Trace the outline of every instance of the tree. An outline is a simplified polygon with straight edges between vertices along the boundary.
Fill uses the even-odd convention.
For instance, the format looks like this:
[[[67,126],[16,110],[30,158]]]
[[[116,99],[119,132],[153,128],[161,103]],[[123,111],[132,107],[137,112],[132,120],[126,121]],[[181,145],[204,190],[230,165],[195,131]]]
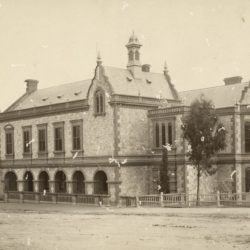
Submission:
[[[199,97],[201,98],[195,100],[190,106],[190,111],[186,117],[184,118],[182,127],[183,133],[183,137],[187,140],[188,144],[188,150],[187,155],[197,171],[197,205],[199,205],[200,181],[200,177],[203,172],[211,175],[216,172],[212,167],[211,161],[213,156],[218,152],[226,147],[225,139],[227,133],[222,123],[219,122],[216,113],[216,111],[211,101],[204,99],[204,96]]]

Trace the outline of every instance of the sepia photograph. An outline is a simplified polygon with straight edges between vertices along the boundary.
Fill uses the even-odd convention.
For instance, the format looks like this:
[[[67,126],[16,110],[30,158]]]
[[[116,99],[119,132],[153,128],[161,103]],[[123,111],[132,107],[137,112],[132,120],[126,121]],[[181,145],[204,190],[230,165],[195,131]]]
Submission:
[[[64,0],[0,0],[0,250],[190,250],[250,250],[250,0]]]

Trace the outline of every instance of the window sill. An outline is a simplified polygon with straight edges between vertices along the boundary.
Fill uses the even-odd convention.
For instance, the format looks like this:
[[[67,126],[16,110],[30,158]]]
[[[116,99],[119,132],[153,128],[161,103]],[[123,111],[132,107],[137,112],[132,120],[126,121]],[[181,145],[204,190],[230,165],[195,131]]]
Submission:
[[[74,156],[74,158],[83,157],[84,153],[84,150],[82,149],[78,149],[80,150],[71,150],[72,155],[72,159]]]
[[[48,154],[48,152],[38,152],[38,158],[47,158]]]
[[[106,114],[106,112],[102,112],[104,113],[95,113],[94,115],[95,117],[100,116],[105,116]]]
[[[14,154],[5,154],[5,158],[8,159],[14,159]]]
[[[32,158],[32,153],[23,153],[23,158]]]
[[[54,157],[59,158],[64,158],[65,156],[65,151],[54,151],[53,154],[54,152]]]

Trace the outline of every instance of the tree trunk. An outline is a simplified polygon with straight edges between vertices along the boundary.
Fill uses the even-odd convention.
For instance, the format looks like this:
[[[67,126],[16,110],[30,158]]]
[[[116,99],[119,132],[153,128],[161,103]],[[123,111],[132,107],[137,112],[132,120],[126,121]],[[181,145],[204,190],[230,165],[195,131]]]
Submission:
[[[197,196],[196,205],[199,206],[200,204],[200,166],[198,163],[197,168]]]

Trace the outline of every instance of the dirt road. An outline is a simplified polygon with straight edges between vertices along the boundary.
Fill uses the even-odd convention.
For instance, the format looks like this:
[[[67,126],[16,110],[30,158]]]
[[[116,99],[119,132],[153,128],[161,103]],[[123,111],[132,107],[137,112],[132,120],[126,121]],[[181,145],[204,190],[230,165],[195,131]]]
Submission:
[[[114,249],[119,250],[127,249],[131,250],[136,249],[146,249],[150,250],[159,249],[167,249],[172,250],[183,249],[187,250],[192,249],[214,249],[226,250],[235,249],[250,249],[250,209],[244,208],[240,209],[212,208],[184,208],[180,209],[168,208],[123,208],[87,207],[67,205],[46,204],[30,204],[0,203],[0,250],[21,250],[25,249],[40,250],[44,249],[49,250],[64,250],[68,249],[72,250],[95,249]]]

